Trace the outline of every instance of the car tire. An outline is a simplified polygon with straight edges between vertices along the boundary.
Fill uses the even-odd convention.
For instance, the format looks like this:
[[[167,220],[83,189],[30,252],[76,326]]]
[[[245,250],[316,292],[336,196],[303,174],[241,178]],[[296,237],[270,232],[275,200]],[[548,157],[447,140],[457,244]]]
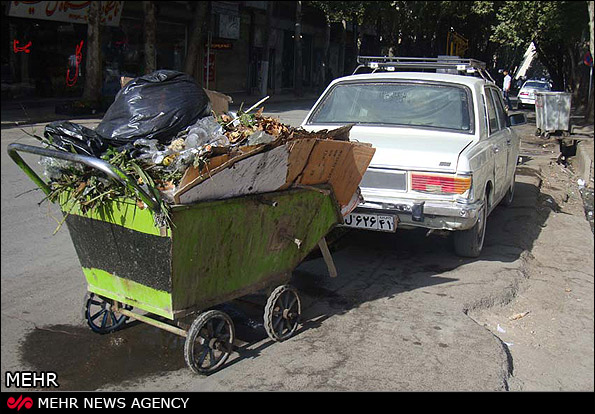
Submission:
[[[518,102],[517,109],[523,109],[523,104],[520,102]]]
[[[478,257],[481,253],[483,246],[485,235],[487,216],[487,197],[479,213],[478,219],[474,226],[468,230],[454,231],[453,236],[454,250],[457,256],[474,258]]]
[[[511,183],[505,195],[501,201],[500,200],[500,205],[505,207],[509,207],[513,203],[516,178],[516,171],[511,182]]]

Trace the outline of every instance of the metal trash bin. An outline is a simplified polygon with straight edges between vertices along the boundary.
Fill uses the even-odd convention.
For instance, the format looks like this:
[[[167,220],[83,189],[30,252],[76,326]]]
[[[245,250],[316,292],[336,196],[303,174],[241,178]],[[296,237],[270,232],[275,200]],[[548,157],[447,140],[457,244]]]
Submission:
[[[536,136],[542,136],[546,139],[550,138],[550,134],[561,130],[566,137],[569,133],[570,127],[571,94],[564,92],[537,92],[535,104],[536,118]]]

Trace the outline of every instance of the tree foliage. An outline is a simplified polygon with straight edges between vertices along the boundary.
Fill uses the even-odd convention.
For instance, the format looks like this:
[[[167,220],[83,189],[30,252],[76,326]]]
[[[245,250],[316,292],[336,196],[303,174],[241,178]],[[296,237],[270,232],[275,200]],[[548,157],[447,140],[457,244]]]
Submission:
[[[557,90],[579,91],[583,89],[585,67],[580,62],[589,42],[589,18],[586,1],[399,1],[344,1],[340,2],[314,1],[306,2],[322,11],[329,23],[346,21],[376,26],[376,34],[380,40],[381,54],[387,55],[391,53],[396,56],[431,57],[447,54],[447,38],[450,30],[468,39],[468,49],[464,56],[485,61],[493,72],[506,67],[511,70],[520,65],[524,52],[532,41],[536,45],[539,61],[547,70]]]
[[[587,1],[505,1],[497,12],[497,20],[492,28],[492,34],[491,39],[499,44],[506,45],[527,47],[531,41],[535,44],[539,59],[546,67],[554,83],[554,88],[560,90],[572,90],[577,88],[578,78],[576,64],[580,61],[581,51],[587,47],[585,42],[588,26]]]

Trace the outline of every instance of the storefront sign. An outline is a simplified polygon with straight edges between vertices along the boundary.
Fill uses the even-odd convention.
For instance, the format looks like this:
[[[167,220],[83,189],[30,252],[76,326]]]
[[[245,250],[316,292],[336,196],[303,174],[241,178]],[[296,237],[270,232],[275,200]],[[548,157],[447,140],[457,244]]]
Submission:
[[[79,23],[86,24],[88,17],[88,12],[91,1],[11,1],[9,4],[8,16],[58,21],[73,23]],[[119,26],[120,19],[122,12],[124,1],[102,1],[100,8],[100,18],[101,24],[109,26]]]
[[[14,39],[13,42],[13,49],[14,53],[25,52],[25,53],[29,53],[31,52],[29,48],[31,47],[32,43],[30,40],[26,45],[20,46],[19,45],[20,42],[18,40]]]
[[[69,67],[67,70],[66,79],[66,83],[69,88],[75,85],[78,79],[80,69],[79,68],[80,64],[82,60],[82,49],[84,42],[82,39],[78,46],[76,46],[75,55],[71,55],[69,59]],[[70,67],[75,67],[74,75],[71,79],[70,71]]]
[[[234,47],[232,42],[212,42],[210,45],[210,49],[217,50],[230,50]],[[205,48],[207,48],[208,44],[205,44]]]

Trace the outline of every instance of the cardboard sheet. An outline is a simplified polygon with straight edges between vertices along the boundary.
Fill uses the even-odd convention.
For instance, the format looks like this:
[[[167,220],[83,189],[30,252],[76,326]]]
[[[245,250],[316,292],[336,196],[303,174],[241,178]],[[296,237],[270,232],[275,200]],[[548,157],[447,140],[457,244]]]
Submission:
[[[174,197],[175,203],[189,203],[209,199],[219,199],[254,193],[281,190],[297,185],[312,185],[331,184],[337,201],[342,208],[352,204],[354,195],[375,151],[370,144],[311,138],[293,140],[269,151],[263,152],[265,145],[252,148],[244,154],[230,159],[226,154],[210,160],[208,169],[198,170],[192,167],[187,170]]]

